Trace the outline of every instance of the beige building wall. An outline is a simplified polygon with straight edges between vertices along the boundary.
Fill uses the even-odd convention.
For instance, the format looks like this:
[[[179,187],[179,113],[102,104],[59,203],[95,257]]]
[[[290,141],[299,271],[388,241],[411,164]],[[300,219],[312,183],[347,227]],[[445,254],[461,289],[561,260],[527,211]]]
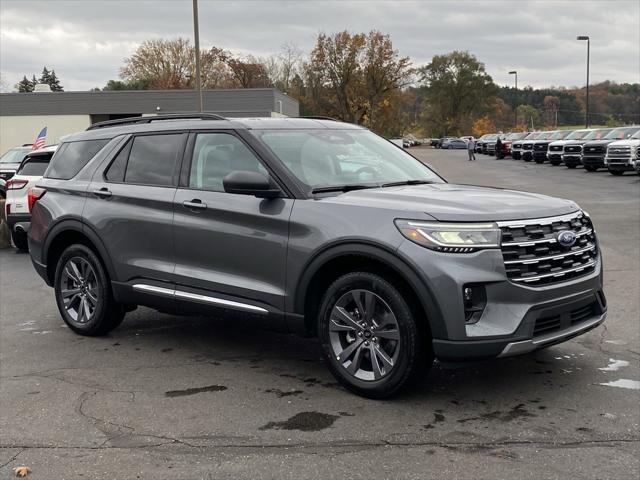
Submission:
[[[43,127],[47,126],[47,131],[46,144],[51,144],[58,143],[63,136],[76,132],[84,130],[90,125],[90,115],[35,115],[31,116],[0,116],[0,155],[13,147],[28,143],[33,143],[37,135]]]

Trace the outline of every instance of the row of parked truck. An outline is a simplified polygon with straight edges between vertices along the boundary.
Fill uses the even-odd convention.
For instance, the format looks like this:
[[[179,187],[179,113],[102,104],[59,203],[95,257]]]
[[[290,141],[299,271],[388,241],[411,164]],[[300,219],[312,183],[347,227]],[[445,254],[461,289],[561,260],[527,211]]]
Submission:
[[[627,171],[637,171],[640,175],[640,126],[627,126],[615,128],[601,128],[531,132],[520,132],[505,134],[485,134],[477,140],[475,146],[476,153],[481,153],[503,158],[510,155],[513,159],[543,163],[548,162],[553,165],[565,165],[568,169],[583,166],[586,171],[593,172],[605,168],[613,175],[622,175]]]

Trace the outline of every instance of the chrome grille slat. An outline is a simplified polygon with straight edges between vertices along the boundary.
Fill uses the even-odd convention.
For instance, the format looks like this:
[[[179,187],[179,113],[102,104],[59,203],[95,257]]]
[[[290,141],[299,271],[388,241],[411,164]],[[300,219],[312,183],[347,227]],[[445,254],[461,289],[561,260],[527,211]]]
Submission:
[[[530,220],[498,222],[502,232],[502,252],[507,276],[511,282],[533,286],[542,286],[573,279],[593,271],[598,253],[597,241],[590,219],[580,212],[575,212],[571,214]],[[572,230],[576,236],[576,243],[570,247],[563,247],[556,239],[559,231]]]

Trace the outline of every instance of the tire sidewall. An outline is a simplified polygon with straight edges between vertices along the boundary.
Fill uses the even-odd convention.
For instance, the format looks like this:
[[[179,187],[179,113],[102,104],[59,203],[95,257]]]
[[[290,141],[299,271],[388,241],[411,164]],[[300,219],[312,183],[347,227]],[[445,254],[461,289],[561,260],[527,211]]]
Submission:
[[[420,353],[419,334],[411,309],[402,296],[392,285],[377,275],[363,272],[358,272],[345,275],[336,280],[328,289],[322,301],[318,316],[318,331],[324,355],[329,368],[336,378],[349,389],[361,395],[376,398],[386,397],[394,393],[403,386],[411,375]],[[329,323],[332,309],[336,303],[345,293],[357,289],[364,289],[369,290],[382,298],[392,310],[397,320],[400,337],[400,351],[396,362],[391,373],[379,380],[367,381],[359,379],[349,374],[336,360],[329,338]]]
[[[100,261],[93,251],[84,245],[76,244],[69,247],[63,252],[58,261],[56,268],[54,286],[55,296],[58,309],[63,319],[69,328],[78,333],[90,335],[100,331],[109,312],[107,310],[110,303],[111,293],[109,285],[109,280],[103,267]],[[98,304],[91,319],[84,323],[75,322],[69,315],[65,308],[61,293],[61,279],[64,267],[69,259],[77,257],[82,258],[88,262],[94,270],[96,278],[98,282]]]

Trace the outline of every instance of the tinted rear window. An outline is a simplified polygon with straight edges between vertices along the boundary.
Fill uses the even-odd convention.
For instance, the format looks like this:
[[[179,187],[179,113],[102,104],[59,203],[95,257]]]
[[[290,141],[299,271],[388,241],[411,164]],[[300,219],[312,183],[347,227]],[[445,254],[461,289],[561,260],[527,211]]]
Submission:
[[[61,144],[54,156],[46,173],[46,178],[61,179],[65,180],[73,178],[111,139],[102,139],[100,140],[94,140],[71,142]]]
[[[178,154],[182,147],[183,139],[183,134],[164,134],[162,135],[151,135],[135,137],[130,151],[124,179],[125,183],[129,183],[164,186],[172,186],[177,175],[178,163]]]
[[[19,170],[18,170],[17,174],[28,176],[43,176],[50,162],[51,156],[41,156],[29,159],[24,162]]]

